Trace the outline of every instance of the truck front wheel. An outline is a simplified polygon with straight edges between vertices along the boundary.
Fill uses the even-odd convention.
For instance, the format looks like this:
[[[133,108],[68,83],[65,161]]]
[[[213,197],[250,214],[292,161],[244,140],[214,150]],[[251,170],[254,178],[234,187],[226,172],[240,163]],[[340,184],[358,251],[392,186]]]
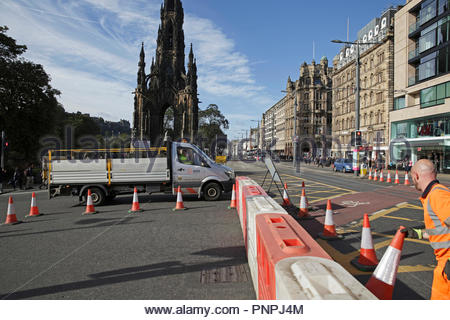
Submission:
[[[203,188],[203,192],[205,200],[208,201],[215,201],[219,199],[221,195],[222,190],[221,186],[218,183],[212,182],[210,183],[209,183]]]
[[[93,187],[95,188],[90,188],[91,192],[91,196],[94,206],[100,206],[104,204],[106,199],[105,193],[99,188],[97,188]],[[85,198],[87,202],[87,190],[85,193]]]

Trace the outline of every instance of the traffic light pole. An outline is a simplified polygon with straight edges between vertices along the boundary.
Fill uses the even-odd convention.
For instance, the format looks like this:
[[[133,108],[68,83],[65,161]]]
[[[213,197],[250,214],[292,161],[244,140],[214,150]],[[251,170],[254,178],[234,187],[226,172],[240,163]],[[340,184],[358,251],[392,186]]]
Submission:
[[[4,161],[5,153],[4,155],[5,141],[5,133],[3,130],[1,133],[1,168],[2,170],[6,167],[4,165]]]
[[[358,176],[360,166],[358,146],[356,142],[357,141],[356,136],[356,132],[360,130],[360,54],[359,41],[360,40],[356,41],[356,77],[355,100],[355,138],[356,160],[356,165],[358,169],[358,170],[354,171],[354,175]]]

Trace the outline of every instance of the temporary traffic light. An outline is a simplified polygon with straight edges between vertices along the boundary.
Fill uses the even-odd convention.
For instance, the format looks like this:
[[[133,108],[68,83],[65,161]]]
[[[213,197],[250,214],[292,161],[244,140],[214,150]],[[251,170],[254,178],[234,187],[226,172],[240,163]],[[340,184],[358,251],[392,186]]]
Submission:
[[[360,130],[356,130],[351,132],[351,145],[357,147],[362,145],[362,132]]]
[[[362,134],[360,130],[356,130],[358,131],[355,131],[355,145],[357,146],[361,146],[362,144]]]

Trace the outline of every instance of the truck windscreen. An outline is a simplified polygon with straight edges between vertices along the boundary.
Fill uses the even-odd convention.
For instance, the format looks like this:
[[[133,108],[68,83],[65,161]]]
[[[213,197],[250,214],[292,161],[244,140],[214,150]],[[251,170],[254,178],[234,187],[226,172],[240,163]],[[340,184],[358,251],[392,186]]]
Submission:
[[[208,162],[210,163],[214,163],[214,161],[205,153],[199,148],[197,146],[193,145],[194,149]]]

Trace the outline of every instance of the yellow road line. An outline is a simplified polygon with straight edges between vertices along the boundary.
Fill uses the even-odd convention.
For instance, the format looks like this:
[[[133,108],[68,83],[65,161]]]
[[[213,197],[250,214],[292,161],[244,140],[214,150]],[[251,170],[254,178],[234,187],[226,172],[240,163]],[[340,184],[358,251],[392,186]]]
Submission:
[[[319,244],[333,259],[347,270],[350,274],[357,275],[370,274],[373,272],[368,272],[362,271],[354,267],[351,263],[352,260],[359,256],[359,250],[344,254],[339,251],[330,245],[329,245],[327,241],[320,239],[315,239]],[[435,268],[431,265],[417,265],[413,266],[405,265],[400,265],[398,269],[398,273],[410,272],[414,272],[431,271]],[[374,250],[380,249],[389,245],[391,241],[390,239],[374,244]],[[392,238],[392,236],[382,235],[384,236]],[[404,240],[410,240],[409,238]]]
[[[418,243],[422,244],[429,245],[429,241],[427,240],[423,240],[415,239],[405,238],[404,240],[406,241]],[[372,232],[372,235],[376,235],[378,236],[392,239],[395,236],[393,235],[389,235],[381,233],[376,232]]]
[[[348,193],[343,193],[335,195],[331,195],[333,196],[319,198],[315,200],[311,201],[308,202],[312,203],[317,202],[324,200],[328,200],[329,199],[331,200],[335,198],[349,194],[354,194],[354,192],[346,192]]]
[[[286,176],[294,178],[301,180],[308,181],[314,181],[312,180],[304,179],[294,176],[286,174],[283,174],[283,176]],[[353,192],[351,193],[355,192],[349,189],[342,188],[333,186],[330,187],[341,189],[339,190],[344,190],[349,192]],[[323,183],[315,181],[313,182],[320,185],[329,186],[330,186],[330,185]]]
[[[395,219],[409,221],[417,221],[419,220],[408,219],[410,218],[398,217],[385,215],[385,216],[382,217],[384,218]]]
[[[418,206],[411,204],[407,203],[409,204],[405,204],[405,208],[408,208],[420,210],[421,210],[422,212],[423,208],[424,207]]]

